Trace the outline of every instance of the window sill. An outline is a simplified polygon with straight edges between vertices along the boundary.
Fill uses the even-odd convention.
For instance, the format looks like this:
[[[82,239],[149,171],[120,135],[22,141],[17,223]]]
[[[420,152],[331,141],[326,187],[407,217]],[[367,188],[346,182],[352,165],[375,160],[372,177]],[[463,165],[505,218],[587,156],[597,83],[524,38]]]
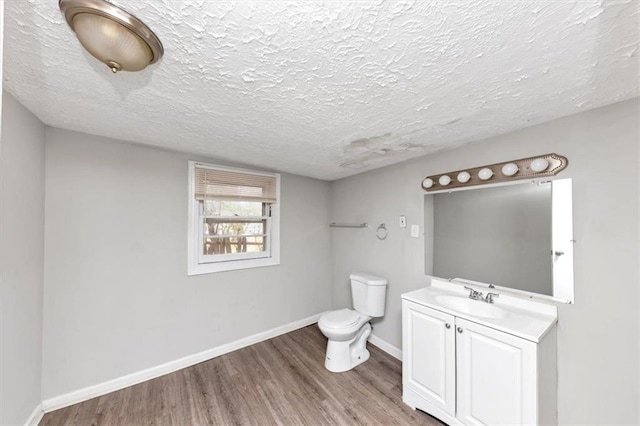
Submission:
[[[191,265],[188,271],[188,276],[236,270],[246,269],[279,265],[280,261],[278,257],[269,257],[267,258],[261,258],[242,260],[229,261],[206,263]]]

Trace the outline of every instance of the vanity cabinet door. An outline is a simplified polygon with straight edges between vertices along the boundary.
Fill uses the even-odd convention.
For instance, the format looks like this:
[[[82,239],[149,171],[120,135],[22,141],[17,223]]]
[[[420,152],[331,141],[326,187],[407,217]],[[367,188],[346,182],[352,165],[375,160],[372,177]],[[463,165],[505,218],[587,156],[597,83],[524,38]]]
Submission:
[[[456,318],[457,384],[457,418],[466,425],[512,424],[537,424],[537,376],[536,345],[532,342],[468,321]]]
[[[433,406],[447,414],[455,417],[455,317],[408,301],[403,300],[403,384]]]

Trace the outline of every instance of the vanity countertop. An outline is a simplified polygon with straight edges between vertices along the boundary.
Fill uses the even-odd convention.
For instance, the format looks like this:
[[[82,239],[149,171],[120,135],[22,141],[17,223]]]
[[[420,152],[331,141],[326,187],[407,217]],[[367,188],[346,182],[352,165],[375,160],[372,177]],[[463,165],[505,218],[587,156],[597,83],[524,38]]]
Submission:
[[[483,301],[468,299],[469,291],[465,289],[463,285],[433,278],[430,286],[401,295],[403,299],[483,325],[538,343],[557,322],[557,310],[556,306],[539,302],[522,299],[502,294],[491,305]],[[461,311],[444,302],[459,302],[465,309]],[[491,313],[484,315],[483,310],[500,314],[493,318]],[[474,315],[475,307],[481,315]],[[478,290],[485,292],[486,288],[478,288]]]

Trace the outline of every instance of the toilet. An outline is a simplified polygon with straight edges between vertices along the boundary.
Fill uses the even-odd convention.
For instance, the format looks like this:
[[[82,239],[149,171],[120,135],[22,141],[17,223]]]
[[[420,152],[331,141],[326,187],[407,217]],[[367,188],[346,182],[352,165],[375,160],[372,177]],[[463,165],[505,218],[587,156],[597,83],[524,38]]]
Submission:
[[[387,280],[382,278],[362,273],[352,273],[350,277],[351,289],[354,309],[341,309],[325,313],[320,318],[318,324],[320,330],[328,339],[327,349],[325,359],[325,367],[332,372],[345,372],[366,361],[370,355],[365,345],[372,329],[369,320],[373,317],[383,317],[385,308]]]

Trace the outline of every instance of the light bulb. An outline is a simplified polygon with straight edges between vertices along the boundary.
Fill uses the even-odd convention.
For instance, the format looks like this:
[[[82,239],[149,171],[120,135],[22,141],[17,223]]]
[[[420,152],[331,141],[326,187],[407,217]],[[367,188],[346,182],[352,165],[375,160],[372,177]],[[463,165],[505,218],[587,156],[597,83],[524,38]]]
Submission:
[[[451,181],[451,178],[447,175],[443,175],[439,178],[438,182],[443,186],[447,186]]]
[[[471,177],[471,175],[467,172],[465,171],[458,173],[457,178],[458,182],[463,183],[465,183],[469,181]]]
[[[479,179],[484,180],[489,180],[493,175],[493,171],[489,168],[482,168],[478,173],[478,175]]]
[[[536,172],[540,172],[544,171],[548,168],[549,164],[549,163],[546,159],[542,158],[536,158],[531,162],[530,167],[532,171]]]
[[[519,167],[514,163],[506,163],[502,168],[502,174],[506,176],[512,176],[516,174],[519,170]]]
[[[432,179],[428,178],[427,178],[423,180],[422,184],[423,188],[425,188],[427,189],[432,187],[434,183]]]

